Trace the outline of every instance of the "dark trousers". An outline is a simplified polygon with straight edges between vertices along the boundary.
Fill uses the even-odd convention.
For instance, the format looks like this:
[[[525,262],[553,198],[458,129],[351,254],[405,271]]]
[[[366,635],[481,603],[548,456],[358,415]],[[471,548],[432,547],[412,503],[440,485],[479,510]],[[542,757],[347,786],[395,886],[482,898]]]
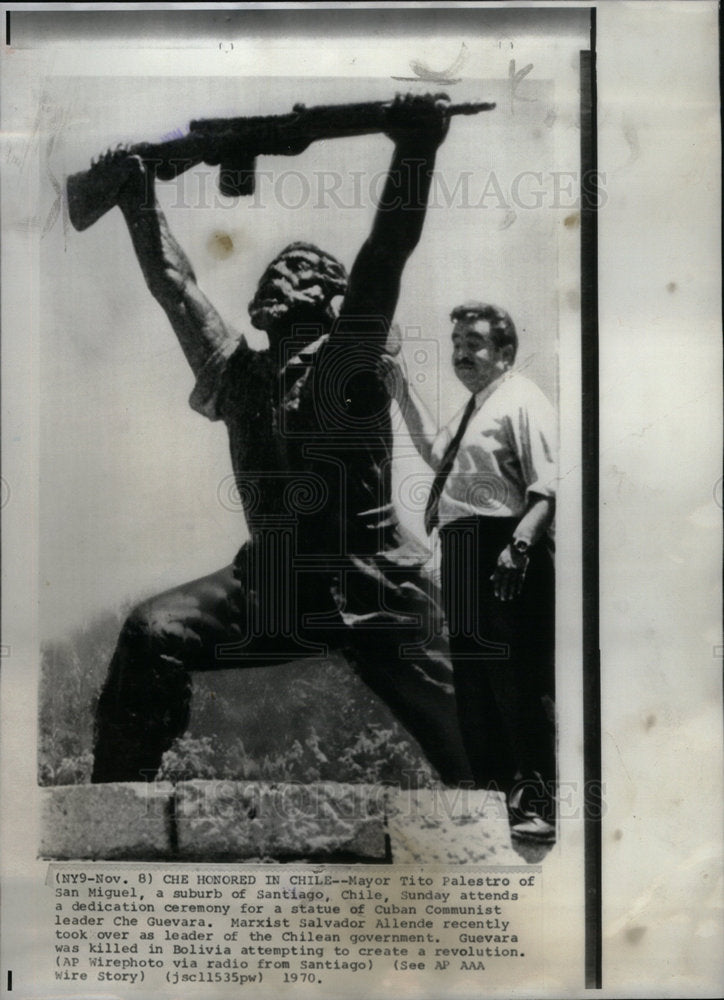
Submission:
[[[337,650],[419,742],[429,760],[449,785],[470,779],[457,722],[452,672],[444,650],[430,645],[431,616],[442,617],[432,589],[416,568],[358,564],[343,577],[313,576],[293,586],[293,572],[259,559],[258,572],[246,565],[243,586],[232,566],[153,598],[135,609],[124,624],[97,707],[93,782],[151,780],[174,739],[185,731],[190,714],[191,676],[193,671],[267,666]],[[366,607],[370,614],[351,614]]]
[[[518,519],[477,517],[457,520],[441,529],[443,601],[448,623],[458,713],[464,745],[477,787],[496,786],[510,794],[516,789],[533,804],[551,799],[555,780],[555,727],[553,723],[555,590],[553,558],[544,541],[533,547],[522,593],[510,602],[496,599],[490,578],[500,553],[510,540]]]

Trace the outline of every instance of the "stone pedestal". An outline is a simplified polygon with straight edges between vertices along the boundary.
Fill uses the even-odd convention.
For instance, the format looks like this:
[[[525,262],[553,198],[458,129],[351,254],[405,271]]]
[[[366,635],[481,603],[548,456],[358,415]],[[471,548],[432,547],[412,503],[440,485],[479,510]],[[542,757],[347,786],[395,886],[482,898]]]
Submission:
[[[197,780],[172,784],[168,782],[57,786],[40,789],[43,798],[41,858],[64,860],[153,860],[209,862],[277,861],[282,862],[437,864],[517,864],[521,862],[511,843],[504,799],[500,793],[447,788],[405,791],[390,786],[320,782],[305,784]]]

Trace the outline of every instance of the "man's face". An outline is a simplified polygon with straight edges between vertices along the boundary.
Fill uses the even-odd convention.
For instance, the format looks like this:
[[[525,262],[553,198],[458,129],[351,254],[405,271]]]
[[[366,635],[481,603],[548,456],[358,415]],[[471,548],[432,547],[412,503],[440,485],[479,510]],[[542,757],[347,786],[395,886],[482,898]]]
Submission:
[[[292,323],[313,323],[325,318],[328,304],[323,273],[323,264],[318,254],[309,250],[299,249],[283,253],[271,263],[260,279],[254,298],[249,305],[249,312],[254,326],[270,333],[289,332]]]
[[[455,374],[471,393],[480,392],[510,367],[512,361],[510,348],[497,348],[492,340],[489,320],[476,318],[457,320],[452,333],[453,354],[452,358]]]

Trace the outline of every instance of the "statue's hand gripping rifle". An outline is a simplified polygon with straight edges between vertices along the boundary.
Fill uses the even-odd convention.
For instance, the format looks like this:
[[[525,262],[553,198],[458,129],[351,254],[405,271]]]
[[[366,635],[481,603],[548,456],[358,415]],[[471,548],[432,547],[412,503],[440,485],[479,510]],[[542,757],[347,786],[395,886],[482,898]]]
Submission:
[[[298,155],[316,140],[380,133],[394,127],[397,134],[407,129],[414,131],[424,126],[424,120],[412,107],[404,117],[394,114],[395,102],[367,102],[354,104],[311,107],[297,103],[290,114],[191,121],[188,135],[157,144],[141,143],[125,150],[125,156],[139,156],[159,180],[170,180],[200,163],[220,166],[219,187],[222,193],[229,196],[253,195],[255,183],[255,160],[258,155]],[[86,171],[69,176],[67,184],[69,216],[74,227],[80,231],[86,229],[116,204],[119,192],[127,176],[122,170],[107,170],[107,161],[102,161]],[[457,114],[470,115],[493,109],[494,103],[450,104],[443,112],[447,118]],[[446,95],[436,95],[436,99],[447,100]]]

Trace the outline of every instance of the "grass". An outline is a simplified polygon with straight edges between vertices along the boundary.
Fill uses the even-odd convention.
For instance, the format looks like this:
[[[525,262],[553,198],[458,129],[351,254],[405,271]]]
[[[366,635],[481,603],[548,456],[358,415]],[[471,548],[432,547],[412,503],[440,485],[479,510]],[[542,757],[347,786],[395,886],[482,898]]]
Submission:
[[[385,705],[362,683],[340,657],[259,669],[195,674],[192,713],[189,729],[164,756],[160,776],[172,780],[227,778],[241,780],[370,782],[426,788],[439,782],[414,740],[396,721]],[[48,644],[43,650],[39,702],[39,744],[38,781],[42,785],[87,783],[91,778],[94,707],[125,615],[121,612],[102,616],[73,634],[68,641]]]

